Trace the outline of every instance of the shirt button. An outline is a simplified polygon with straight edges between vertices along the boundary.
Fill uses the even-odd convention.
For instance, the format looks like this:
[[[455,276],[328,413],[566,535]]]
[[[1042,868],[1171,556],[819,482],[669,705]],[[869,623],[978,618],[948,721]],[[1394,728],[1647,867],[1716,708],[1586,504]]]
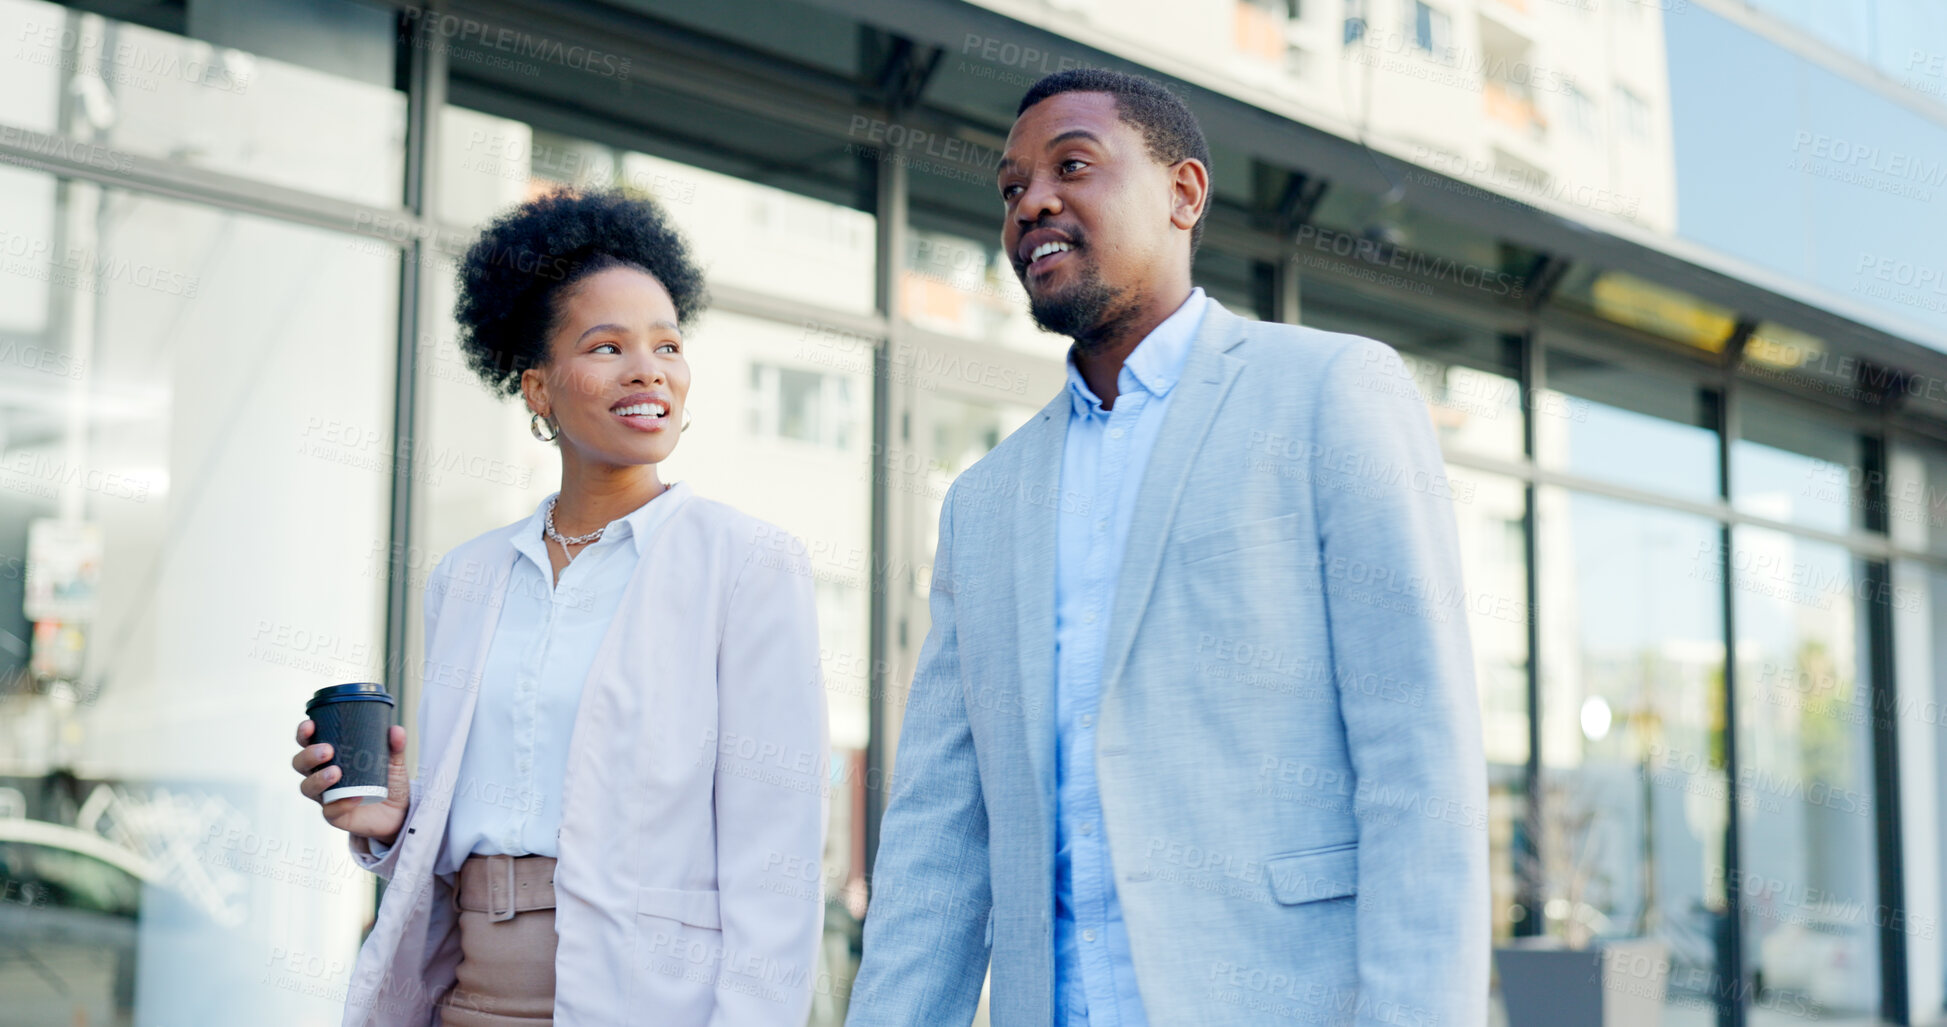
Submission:
[[[1094,717],[1089,714],[1083,714],[1080,718],[1081,726],[1086,728],[1092,726]]]
[[[1085,623],[1093,624],[1096,620],[1096,614],[1092,611],[1085,614]]]
[[[1092,835],[1094,832],[1094,827],[1093,822],[1084,822],[1081,826],[1080,830],[1083,835]]]
[[[525,771],[530,770],[532,766],[532,759],[524,758],[518,762],[518,769]]]
[[[1092,942],[1096,940],[1096,934],[1094,930],[1090,929],[1086,929],[1082,933],[1083,940],[1087,942]]]
[[[1107,523],[1105,519],[1103,520],[1098,520],[1095,525],[1095,530],[1098,532],[1106,531]]]
[[[1120,428],[1115,428],[1110,430],[1108,434],[1111,439],[1119,439],[1123,437],[1124,431]]]

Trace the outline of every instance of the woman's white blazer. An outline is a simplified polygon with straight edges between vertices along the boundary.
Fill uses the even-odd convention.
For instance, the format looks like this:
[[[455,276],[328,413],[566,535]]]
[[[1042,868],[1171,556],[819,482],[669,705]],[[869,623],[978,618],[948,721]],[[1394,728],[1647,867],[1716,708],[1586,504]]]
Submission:
[[[820,863],[828,808],[828,732],[811,573],[802,542],[783,530],[717,502],[687,494],[640,559],[582,688],[564,777],[556,877],[556,1027],[632,1024],[709,1027],[803,1024],[818,976],[816,959],[823,915]],[[346,1027],[436,1024],[460,958],[452,874],[434,873],[487,655],[516,557],[510,538],[524,520],[465,542],[441,559],[428,580],[425,602],[426,652],[417,727],[419,747],[406,826],[384,858],[373,857],[360,836],[349,839],[357,862],[388,880],[374,927],[362,947],[347,991]]]

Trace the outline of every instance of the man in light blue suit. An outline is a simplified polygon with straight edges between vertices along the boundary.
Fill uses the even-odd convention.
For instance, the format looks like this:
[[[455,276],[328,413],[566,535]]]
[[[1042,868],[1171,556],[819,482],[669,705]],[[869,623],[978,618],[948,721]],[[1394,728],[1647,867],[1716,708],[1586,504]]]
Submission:
[[[943,503],[930,603],[932,621],[906,708],[847,1023],[856,1027],[937,1027],[971,1021],[990,962],[994,1027],[1291,1024],[1469,1027],[1486,1022],[1489,935],[1485,771],[1450,493],[1429,419],[1392,348],[1367,339],[1239,318],[1191,286],[1190,266],[1210,196],[1208,149],[1189,109],[1156,82],[1085,68],[1044,78],[1025,97],[998,171],[1004,241],[1042,328],[1071,337],[1068,388],[955,482]]]

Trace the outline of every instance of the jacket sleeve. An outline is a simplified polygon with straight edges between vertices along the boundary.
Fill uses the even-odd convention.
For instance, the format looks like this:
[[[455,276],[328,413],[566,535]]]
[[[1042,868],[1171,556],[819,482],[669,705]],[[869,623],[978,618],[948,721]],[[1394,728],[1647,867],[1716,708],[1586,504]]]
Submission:
[[[864,929],[862,962],[850,999],[847,1027],[946,1027],[971,1023],[991,957],[985,928],[991,905],[987,817],[965,699],[957,646],[952,514],[955,491],[950,490],[943,505],[929,601],[931,626],[923,643],[903,719],[888,806],[883,819]]]
[[[385,845],[374,839],[347,833],[348,844],[354,860],[362,868],[372,872],[383,879],[390,879],[397,862],[400,844]],[[443,602],[447,584],[441,577],[447,561],[443,557],[429,575],[422,599],[423,632],[422,644],[429,647],[432,643],[434,625]],[[411,726],[411,730],[420,730],[427,721],[430,690],[422,680],[416,718]],[[420,792],[420,781],[415,779],[410,782],[410,795],[416,797]],[[409,804],[406,823],[410,823],[413,810]],[[420,755],[420,764],[426,763],[423,751]]]
[[[829,726],[820,663],[813,577],[803,552],[754,550],[732,591],[718,656],[718,737],[715,789],[717,867],[723,954],[711,1027],[756,1027],[805,1022],[818,978],[817,958],[824,917],[821,865],[829,807]]]
[[[1356,932],[1360,1027],[1375,1027],[1395,1013],[1450,1027],[1485,1025],[1490,927],[1485,763],[1455,523],[1443,461],[1426,409],[1414,395],[1390,387],[1406,374],[1397,352],[1383,344],[1362,338],[1330,360],[1314,408],[1312,475],[1334,679],[1357,786],[1352,805],[1358,824]],[[1398,692],[1347,684],[1374,680],[1403,682],[1418,704],[1400,702]]]

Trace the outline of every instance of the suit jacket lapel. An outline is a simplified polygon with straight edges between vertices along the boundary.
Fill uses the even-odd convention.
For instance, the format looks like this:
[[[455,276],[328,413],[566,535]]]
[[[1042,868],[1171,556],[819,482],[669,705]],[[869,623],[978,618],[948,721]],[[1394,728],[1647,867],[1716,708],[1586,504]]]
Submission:
[[[445,845],[449,811],[459,783],[457,779],[474,713],[484,684],[484,670],[519,555],[510,551],[494,561],[484,593],[491,599],[459,601],[448,595],[434,633],[446,632],[424,642],[430,659],[448,660],[465,653],[471,660],[458,668],[461,694],[456,704],[429,704],[429,710],[450,710],[447,718],[436,724],[422,725],[420,786],[425,789],[424,801],[416,794],[407,819],[415,827],[430,826],[427,832],[412,832],[428,850],[423,862],[434,875]],[[454,687],[454,666],[437,666],[441,680],[421,680],[421,689]],[[469,626],[472,634],[453,637],[455,629],[446,623],[450,616],[456,624]],[[428,751],[440,754],[438,767],[427,767],[423,762]],[[430,825],[419,819],[421,812],[434,819]],[[470,626],[463,618],[478,618]],[[401,862],[407,858],[402,848]]]
[[[1061,473],[1069,414],[1069,394],[1066,387],[1020,430],[1021,442],[1015,448],[1016,459],[1011,466],[996,468],[1000,480],[988,483],[990,488],[1018,487],[1011,520],[994,525],[1008,531],[1015,562],[1012,571],[1021,700],[1029,761],[1042,802],[1044,819],[1052,819],[1054,805],[1055,715],[1055,603],[1056,531],[1061,499]]]
[[[1222,401],[1244,364],[1224,352],[1240,338],[1244,322],[1211,299],[1173,394],[1141,484],[1126,543],[1103,654],[1102,696],[1105,707],[1125,664],[1136,629],[1153,588],[1168,535],[1190,471]]]

